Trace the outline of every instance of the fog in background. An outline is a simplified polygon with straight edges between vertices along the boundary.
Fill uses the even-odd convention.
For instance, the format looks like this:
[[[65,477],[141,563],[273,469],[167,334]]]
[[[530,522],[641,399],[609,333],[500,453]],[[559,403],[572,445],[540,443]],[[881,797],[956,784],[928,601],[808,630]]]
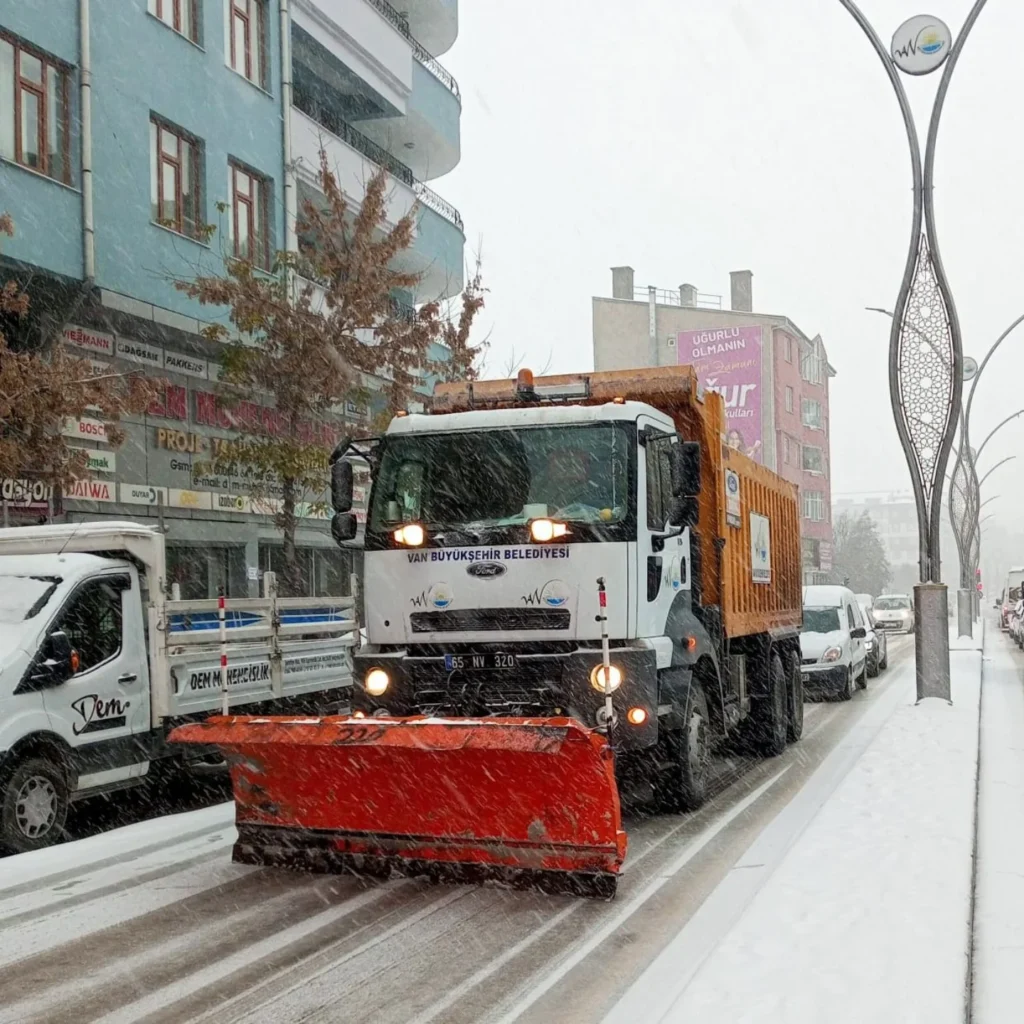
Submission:
[[[908,150],[896,101],[879,59],[839,0],[633,0],[523,0],[511,6],[485,0],[460,5],[460,39],[445,61],[463,85],[462,161],[442,186],[465,216],[468,250],[482,246],[488,298],[479,334],[491,331],[490,375],[499,375],[513,350],[536,368],[551,358],[554,372],[592,368],[590,296],[611,294],[611,265],[632,264],[638,284],[674,288],[684,281],[727,296],[729,270],[753,270],[755,311],[786,314],[810,337],[820,331],[838,375],[831,383],[833,492],[910,489],[890,410],[887,383],[888,320],[864,306],[894,307],[909,239],[911,192]],[[965,351],[979,358],[1007,324],[1024,311],[1021,269],[1024,246],[1024,141],[1019,130],[1024,71],[1012,41],[1024,38],[1024,4],[991,0],[976,26],[954,75],[940,132],[935,181],[939,241],[965,334]],[[978,388],[971,431],[976,445],[1001,418],[1024,407],[1024,327],[995,355]],[[924,10],[946,20],[956,34],[971,4],[965,0],[861,0],[886,46],[900,21]],[[1001,534],[1015,536],[1016,507],[1024,497],[1024,459],[997,470],[982,492]],[[1020,449],[1024,417],[1001,431],[982,455],[981,471]],[[923,138],[939,72],[917,81],[904,76]]]

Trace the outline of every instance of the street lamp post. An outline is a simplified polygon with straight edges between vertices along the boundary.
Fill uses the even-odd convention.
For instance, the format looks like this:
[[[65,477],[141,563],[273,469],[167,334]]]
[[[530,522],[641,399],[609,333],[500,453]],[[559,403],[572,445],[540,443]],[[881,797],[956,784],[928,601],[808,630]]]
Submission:
[[[933,185],[935,153],[941,115],[950,81],[963,47],[987,0],[975,0],[955,43],[947,26],[938,19],[919,15],[900,26],[888,51],[854,0],[838,0],[859,25],[880,58],[900,107],[910,151],[913,189],[913,212],[910,242],[890,332],[889,361],[890,398],[898,435],[908,463],[918,516],[920,583],[915,587],[917,699],[934,696],[951,699],[946,587],[941,583],[940,530],[942,488],[961,403],[963,362],[960,328],[953,297],[942,265],[935,227]],[[900,72],[917,75],[931,73],[944,65],[931,113],[923,159],[916,125]]]

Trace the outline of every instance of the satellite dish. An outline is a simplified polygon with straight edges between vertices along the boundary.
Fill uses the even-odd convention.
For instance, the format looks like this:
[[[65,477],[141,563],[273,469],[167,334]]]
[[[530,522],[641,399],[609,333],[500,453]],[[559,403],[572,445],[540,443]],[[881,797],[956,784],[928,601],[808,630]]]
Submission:
[[[965,356],[963,360],[963,381],[969,381],[977,375],[978,371],[978,363],[973,357]]]

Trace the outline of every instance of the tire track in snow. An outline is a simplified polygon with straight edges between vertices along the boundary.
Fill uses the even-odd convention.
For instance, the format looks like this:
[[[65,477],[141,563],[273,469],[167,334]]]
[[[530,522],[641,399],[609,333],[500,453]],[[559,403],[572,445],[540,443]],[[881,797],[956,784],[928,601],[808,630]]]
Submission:
[[[353,878],[318,877],[313,883],[308,876],[259,872],[239,880],[233,891],[211,900],[207,893],[133,920],[129,925],[107,929],[22,962],[0,974],[0,991],[17,992],[19,1001],[4,1008],[13,1020],[38,1019],[52,1024],[89,1022],[156,991],[165,989],[260,942],[288,943],[295,927],[315,930],[333,920],[342,924],[355,911],[386,896],[395,884],[368,888]]]

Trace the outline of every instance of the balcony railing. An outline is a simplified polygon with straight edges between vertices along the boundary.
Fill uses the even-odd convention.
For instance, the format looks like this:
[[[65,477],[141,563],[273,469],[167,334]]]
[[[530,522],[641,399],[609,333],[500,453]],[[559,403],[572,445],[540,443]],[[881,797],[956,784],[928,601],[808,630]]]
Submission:
[[[367,1],[411,43],[415,58],[426,68],[451,92],[461,106],[461,96],[458,84],[450,72],[415,39],[410,30],[406,16],[397,10],[386,0],[369,0]]]
[[[415,193],[420,202],[434,211],[458,228],[460,232],[464,232],[463,221],[459,212],[451,203],[444,199],[428,186],[421,182],[417,182],[414,186]]]

